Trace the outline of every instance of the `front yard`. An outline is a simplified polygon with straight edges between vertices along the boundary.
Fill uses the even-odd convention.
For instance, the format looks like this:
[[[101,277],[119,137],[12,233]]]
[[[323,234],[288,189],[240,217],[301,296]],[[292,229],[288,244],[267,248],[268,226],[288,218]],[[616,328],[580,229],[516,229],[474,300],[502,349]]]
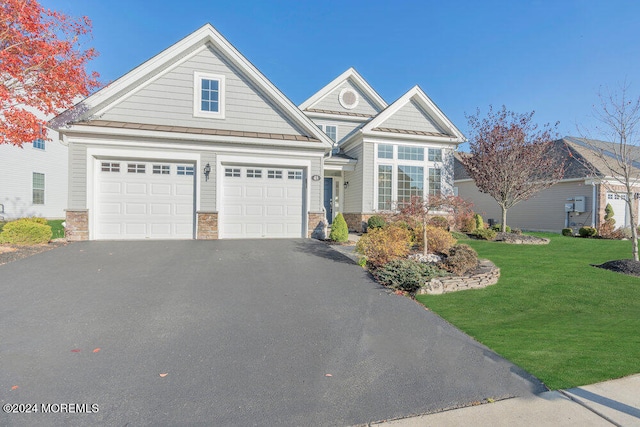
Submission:
[[[551,389],[568,388],[620,377],[640,372],[640,279],[589,266],[616,259],[629,258],[631,254],[631,242],[625,241],[573,238],[553,234],[536,234],[552,239],[548,245],[534,246],[472,240],[463,240],[477,250],[480,258],[488,258],[502,270],[499,284],[483,289],[438,295],[418,295],[417,300],[465,332],[503,356],[539,378]]]

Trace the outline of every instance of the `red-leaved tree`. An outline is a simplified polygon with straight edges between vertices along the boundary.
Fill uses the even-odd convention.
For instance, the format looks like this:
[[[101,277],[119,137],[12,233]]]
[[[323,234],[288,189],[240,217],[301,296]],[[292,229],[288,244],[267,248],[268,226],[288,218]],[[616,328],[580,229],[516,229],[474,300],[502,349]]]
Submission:
[[[97,73],[88,74],[85,69],[86,63],[97,55],[93,48],[83,50],[81,40],[90,35],[91,23],[87,17],[76,19],[61,13],[43,8],[36,0],[1,0],[0,5],[0,144],[12,144],[18,146],[39,138],[47,139],[43,129],[46,122],[34,113],[41,112],[40,117],[55,114],[72,106],[75,98],[80,95],[84,96],[99,86]]]
[[[564,176],[564,164],[568,154],[565,150],[557,151],[553,140],[557,138],[556,130],[557,124],[553,127],[547,124],[541,130],[532,121],[535,112],[520,114],[508,111],[504,105],[500,111],[495,111],[490,107],[487,117],[481,118],[479,111],[475,115],[467,116],[471,132],[469,140],[470,148],[470,155],[461,156],[461,161],[469,174],[473,178],[478,189],[494,198],[502,210],[502,231],[505,231],[507,224],[507,211],[516,204],[527,199],[558,182]]]

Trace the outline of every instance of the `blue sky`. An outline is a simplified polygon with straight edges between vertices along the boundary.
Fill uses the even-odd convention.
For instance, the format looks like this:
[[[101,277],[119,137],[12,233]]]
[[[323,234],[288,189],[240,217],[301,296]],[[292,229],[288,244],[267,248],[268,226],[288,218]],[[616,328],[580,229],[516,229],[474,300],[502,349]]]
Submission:
[[[465,113],[486,112],[489,105],[500,106],[519,112],[536,111],[535,119],[539,124],[560,122],[559,135],[577,135],[576,125],[594,127],[593,109],[601,89],[616,89],[626,78],[632,95],[640,96],[640,2],[630,0],[466,1],[375,1],[303,1],[227,1],[185,0],[179,1],[105,0],[41,0],[43,6],[75,16],[87,15],[93,22],[93,38],[90,42],[101,54],[89,67],[99,72],[104,83],[112,81],[208,22],[215,27],[297,105],[352,65],[389,104],[417,83],[456,125],[467,135],[468,129]]]

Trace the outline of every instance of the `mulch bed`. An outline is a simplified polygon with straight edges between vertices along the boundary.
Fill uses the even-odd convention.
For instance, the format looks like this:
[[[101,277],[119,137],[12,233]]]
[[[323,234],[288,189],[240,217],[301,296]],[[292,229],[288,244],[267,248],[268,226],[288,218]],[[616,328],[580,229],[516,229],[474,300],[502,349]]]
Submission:
[[[43,244],[30,246],[10,245],[4,244],[0,245],[0,265],[1,265],[24,258],[43,252],[59,247],[67,245],[66,240],[58,239],[47,244]]]
[[[616,272],[632,276],[640,277],[640,261],[636,261],[629,259],[623,259],[621,260],[615,260],[606,262],[600,265],[592,265],[592,266],[605,269]]]

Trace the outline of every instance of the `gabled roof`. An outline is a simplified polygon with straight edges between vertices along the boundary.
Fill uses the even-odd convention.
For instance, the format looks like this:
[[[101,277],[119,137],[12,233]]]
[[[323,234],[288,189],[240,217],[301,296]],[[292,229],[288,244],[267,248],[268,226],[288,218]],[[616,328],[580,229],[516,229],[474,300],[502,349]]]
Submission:
[[[74,108],[67,110],[50,122],[53,126],[59,128],[67,124],[73,125],[100,119],[99,115],[108,110],[123,99],[165,74],[189,58],[200,49],[209,46],[214,48],[246,79],[271,102],[273,106],[299,128],[310,141],[320,142],[329,150],[332,146],[332,141],[248,60],[209,23],[140,65],[118,79],[77,104]]]
[[[461,132],[444,114],[437,106],[424,92],[420,87],[416,85],[406,93],[380,113],[372,120],[362,127],[362,133],[382,135],[394,134],[394,136],[423,139],[428,138],[432,140],[435,138],[450,142],[461,143],[467,140]],[[413,101],[422,111],[426,115],[437,124],[439,131],[423,131],[419,130],[385,126],[385,122],[392,118],[396,113]]]
[[[614,152],[616,143],[567,136],[553,142],[552,155],[561,158],[566,158],[563,180],[598,178],[610,176],[610,172],[602,160],[597,154],[595,150],[601,150],[607,155],[614,159],[615,155]],[[458,152],[455,156],[454,169],[454,181],[472,179],[460,161],[461,158],[471,154]],[[638,169],[638,173],[640,173],[640,164],[633,165]],[[637,146],[632,148],[640,150]],[[640,152],[637,157],[640,158]]]
[[[314,108],[314,106],[344,83],[348,81],[360,90],[374,105],[378,110],[382,110],[388,106],[384,100],[362,77],[353,67],[351,67],[333,80],[305,101],[299,106],[301,110],[312,112],[330,114],[334,114],[357,117],[370,118],[373,116],[347,112],[343,112],[331,111]]]

